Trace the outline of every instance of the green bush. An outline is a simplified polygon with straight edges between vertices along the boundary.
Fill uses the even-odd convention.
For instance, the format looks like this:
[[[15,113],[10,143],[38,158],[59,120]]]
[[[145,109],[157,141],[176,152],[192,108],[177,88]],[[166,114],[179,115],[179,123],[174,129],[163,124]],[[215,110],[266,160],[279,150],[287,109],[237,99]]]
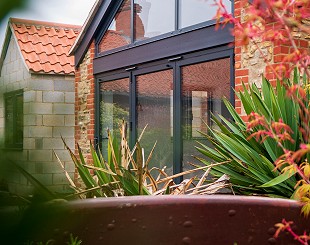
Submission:
[[[258,141],[250,135],[263,129],[260,125],[254,126],[251,130],[247,130],[247,124],[240,116],[228,100],[224,98],[224,102],[234,121],[230,121],[220,116],[213,116],[213,121],[217,124],[217,129],[212,129],[208,126],[208,134],[202,133],[214,147],[210,147],[198,142],[200,147],[196,147],[198,151],[205,155],[206,159],[197,158],[202,162],[207,165],[213,162],[222,162],[229,161],[229,163],[222,165],[213,167],[211,173],[213,176],[218,177],[224,174],[229,175],[234,190],[238,193],[247,195],[252,194],[264,195],[291,198],[294,193],[294,187],[297,182],[296,177],[290,172],[281,173],[281,170],[275,168],[275,161],[283,154],[283,150],[274,139],[267,137],[262,141]],[[291,136],[293,141],[285,140],[283,143],[285,148],[292,151],[297,151],[301,142],[299,127],[300,123],[299,104],[286,95],[286,90],[284,83],[290,85],[289,79],[282,84],[278,81],[275,88],[265,79],[263,79],[261,90],[254,84],[248,88],[243,84],[244,91],[235,94],[240,98],[247,116],[254,112],[264,117],[268,124],[281,120],[290,127],[292,131]],[[295,70],[293,82],[299,81],[299,74]]]

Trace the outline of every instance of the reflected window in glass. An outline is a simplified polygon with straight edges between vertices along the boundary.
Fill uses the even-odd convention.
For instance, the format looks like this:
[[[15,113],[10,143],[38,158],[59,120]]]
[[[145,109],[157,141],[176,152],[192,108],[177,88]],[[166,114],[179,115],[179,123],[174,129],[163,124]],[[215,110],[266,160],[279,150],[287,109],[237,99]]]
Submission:
[[[119,129],[121,124],[124,119],[128,126],[129,118],[129,78],[125,78],[106,82],[102,82],[100,85],[100,142],[102,151],[105,156],[107,152],[108,146],[108,130],[114,135],[116,139],[120,139],[120,133]],[[128,138],[128,129],[127,131],[127,140]]]
[[[103,52],[118,48],[129,44],[131,43],[131,1],[129,0],[125,0],[116,15],[105,34],[104,35],[99,44],[99,53]]]
[[[142,40],[154,37],[175,30],[175,0],[135,0],[135,10],[134,8],[135,14],[135,30],[134,28],[135,36],[134,40]]]
[[[167,166],[167,171],[172,173],[173,159],[173,142],[172,138],[173,134],[173,70],[164,70],[162,71],[137,76],[137,83],[136,87],[137,93],[137,124],[138,134],[139,136],[143,129],[147,125],[147,129],[142,138],[141,145],[145,150],[145,158],[147,159],[156,141],[157,144],[150,163],[150,167],[162,167]]]

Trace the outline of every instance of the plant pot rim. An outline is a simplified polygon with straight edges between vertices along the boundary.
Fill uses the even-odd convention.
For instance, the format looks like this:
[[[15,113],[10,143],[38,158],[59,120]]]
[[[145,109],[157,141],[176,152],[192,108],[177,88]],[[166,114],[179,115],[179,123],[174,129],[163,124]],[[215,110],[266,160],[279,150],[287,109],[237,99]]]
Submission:
[[[286,207],[297,208],[301,208],[302,204],[295,200],[280,198],[265,197],[257,196],[223,195],[186,195],[172,196],[166,195],[168,196],[133,196],[119,197],[97,198],[79,200],[69,201],[64,203],[67,205],[77,207],[86,205],[89,207],[109,207],[117,205],[133,205],[135,206],[161,204],[169,205],[188,204],[192,203],[217,204],[224,204],[231,203],[229,204],[250,205],[271,206]]]
[[[150,245],[167,244],[211,244],[268,244],[272,244],[276,242],[273,236],[275,232],[274,225],[283,219],[294,220],[300,234],[308,227],[308,222],[300,214],[301,203],[293,200],[276,198],[249,196],[217,195],[200,196],[202,195],[190,196],[183,195],[179,196],[139,196],[104,198],[98,198],[70,201],[55,200],[36,209],[35,221],[33,221],[33,212],[28,212],[32,220],[25,219],[30,224],[23,227],[29,227],[31,235],[37,239],[44,241],[52,238],[60,244],[65,244],[64,234],[73,233],[86,244],[98,244],[98,240],[102,244],[146,244]],[[276,244],[286,244],[294,239],[283,235]],[[224,236],[221,229],[226,228]]]

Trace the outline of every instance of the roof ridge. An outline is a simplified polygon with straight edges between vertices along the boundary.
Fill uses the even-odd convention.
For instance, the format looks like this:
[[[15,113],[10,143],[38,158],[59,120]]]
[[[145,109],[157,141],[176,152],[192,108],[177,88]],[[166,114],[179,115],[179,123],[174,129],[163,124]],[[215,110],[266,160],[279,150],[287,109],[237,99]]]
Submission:
[[[39,25],[40,26],[57,28],[70,29],[81,29],[82,26],[78,25],[68,24],[53,22],[41,21],[37,20],[33,20],[16,18],[11,18],[10,17],[9,22],[16,24],[21,24],[37,26]]]

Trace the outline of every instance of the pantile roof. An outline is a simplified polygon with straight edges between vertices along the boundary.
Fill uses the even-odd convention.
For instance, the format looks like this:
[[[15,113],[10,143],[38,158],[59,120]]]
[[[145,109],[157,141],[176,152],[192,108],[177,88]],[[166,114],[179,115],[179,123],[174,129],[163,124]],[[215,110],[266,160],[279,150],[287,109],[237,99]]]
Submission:
[[[69,55],[69,51],[78,35],[81,28],[80,26],[55,23],[38,21],[11,18],[9,22],[9,26],[14,37],[15,37],[20,49],[22,55],[29,70],[29,71],[37,73],[60,74],[74,74],[74,57]]]

